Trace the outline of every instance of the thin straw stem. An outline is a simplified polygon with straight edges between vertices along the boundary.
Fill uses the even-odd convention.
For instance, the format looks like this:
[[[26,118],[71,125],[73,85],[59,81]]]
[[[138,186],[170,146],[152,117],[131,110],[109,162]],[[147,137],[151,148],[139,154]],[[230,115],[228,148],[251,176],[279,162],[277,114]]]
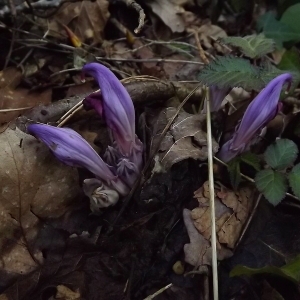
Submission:
[[[209,181],[210,206],[211,218],[211,238],[212,258],[212,262],[213,284],[213,299],[218,300],[218,274],[217,255],[217,251],[216,244],[217,246],[216,233],[215,207],[214,181],[213,168],[213,160],[212,139],[211,126],[210,103],[209,94],[208,89],[206,89],[207,119],[207,133],[208,155]]]

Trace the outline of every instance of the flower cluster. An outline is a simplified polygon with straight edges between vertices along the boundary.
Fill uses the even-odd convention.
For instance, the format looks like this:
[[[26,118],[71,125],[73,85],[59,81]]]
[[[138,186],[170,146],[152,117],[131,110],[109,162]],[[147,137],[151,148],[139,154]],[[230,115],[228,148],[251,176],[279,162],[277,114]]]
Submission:
[[[91,201],[91,208],[94,210],[114,204],[118,201],[119,195],[123,196],[127,194],[139,175],[142,167],[142,158],[143,146],[141,142],[135,134],[135,113],[132,101],[127,91],[114,74],[109,69],[102,65],[95,63],[91,63],[84,66],[82,71],[84,75],[90,75],[97,81],[102,93],[94,93],[88,96],[84,101],[84,107],[95,109],[104,119],[111,134],[112,145],[107,148],[104,161],[81,135],[69,128],[59,128],[43,124],[30,124],[27,128],[28,133],[45,143],[59,160],[68,165],[75,167],[82,167],[87,169],[94,174],[96,178],[92,179],[88,179],[84,181],[84,191]]]
[[[268,84],[256,97],[250,104],[246,110],[243,117],[232,138],[225,143],[221,148],[218,154],[218,157],[225,162],[229,161],[239,154],[249,149],[254,139],[257,135],[277,114],[280,110],[282,105],[279,101],[281,91],[283,86],[287,83],[290,85],[292,80],[292,75],[285,73],[278,76],[268,83]]]

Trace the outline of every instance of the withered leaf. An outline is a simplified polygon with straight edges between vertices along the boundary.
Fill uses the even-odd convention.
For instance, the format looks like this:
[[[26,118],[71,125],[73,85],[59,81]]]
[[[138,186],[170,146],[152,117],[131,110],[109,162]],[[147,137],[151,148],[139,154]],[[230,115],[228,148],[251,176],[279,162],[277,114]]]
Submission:
[[[190,243],[184,245],[185,261],[190,264],[196,267],[199,267],[203,265],[211,265],[211,242],[207,239],[195,228],[192,215],[190,210],[184,208],[183,212],[183,216],[184,222],[190,239]],[[217,252],[219,261],[231,256],[232,252],[228,249],[218,244]]]
[[[245,185],[241,187],[235,192],[222,186],[218,189],[216,187],[215,207],[217,236],[219,245],[225,245],[232,250],[241,233],[243,227],[248,218],[253,206],[253,188]],[[206,239],[210,239],[211,231],[210,213],[209,204],[208,182],[205,182],[202,187],[195,192],[195,196],[199,203],[199,207],[193,209],[191,214],[194,221],[194,224],[197,229]]]
[[[205,115],[191,114],[181,111],[170,128],[167,134],[160,145],[159,155],[161,162],[166,169],[170,168],[174,164],[186,159],[191,158],[197,160],[205,161],[207,158],[207,138],[206,133],[203,129],[205,122]],[[162,131],[170,119],[174,116],[176,109],[172,107],[169,107],[161,112],[158,117],[154,130],[156,134],[153,138],[151,148],[155,149]],[[213,139],[213,155],[218,151],[218,144]]]
[[[104,28],[109,17],[108,4],[108,0],[97,0],[95,1],[82,1],[71,3],[66,3],[60,8],[59,12],[55,14],[53,18],[50,19],[49,24],[50,34],[57,37],[57,38],[61,38],[61,35],[57,35],[57,32],[62,33],[66,36],[65,30],[61,24],[68,26],[83,43],[88,39],[95,43],[99,43],[103,41],[103,34]],[[39,21],[44,22],[43,19]]]
[[[173,31],[171,32],[183,32],[185,29],[185,25],[183,17],[181,15],[185,10],[184,11],[183,5],[187,3],[189,1],[185,0],[156,0],[152,1],[146,1],[145,4],[146,4],[152,9],[153,13],[157,15],[165,24],[167,26]]]
[[[23,274],[32,271],[32,268],[36,266],[24,245],[23,232],[28,240],[33,240],[37,233],[38,216],[42,218],[54,217],[62,215],[68,208],[73,199],[80,191],[78,183],[77,172],[73,169],[62,164],[57,161],[45,146],[34,138],[22,132],[18,129],[13,130],[8,128],[0,136],[0,158],[1,162],[0,169],[0,212],[0,247],[3,270],[17,274]],[[22,225],[23,231],[19,230]]]
[[[20,71],[16,68],[8,68],[0,72],[0,126],[12,120],[17,116],[24,112],[26,110],[17,110],[23,108],[30,108],[40,104],[49,104],[51,100],[52,92],[50,89],[48,89],[40,93],[37,92],[33,93],[29,92],[27,89],[21,88],[17,88],[21,80],[22,75]],[[1,128],[5,129],[7,127],[0,127],[0,132],[4,131]]]

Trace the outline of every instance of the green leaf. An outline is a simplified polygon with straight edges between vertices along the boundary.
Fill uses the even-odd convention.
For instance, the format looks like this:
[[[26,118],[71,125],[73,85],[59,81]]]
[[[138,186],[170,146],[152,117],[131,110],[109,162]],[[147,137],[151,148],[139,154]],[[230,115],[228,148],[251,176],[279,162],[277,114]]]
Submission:
[[[226,44],[239,48],[242,53],[246,56],[252,58],[256,58],[261,57],[270,52],[274,51],[275,47],[275,42],[271,39],[266,38],[263,34],[258,34],[260,35],[251,35],[243,37],[227,37],[222,39],[221,41]]]
[[[280,22],[288,26],[294,30],[297,31],[299,31],[300,25],[300,17],[299,19],[300,13],[300,3],[298,3],[287,8],[285,12],[283,14],[280,20]]]
[[[283,22],[276,20],[274,13],[270,12],[267,12],[267,13],[263,15],[258,19],[257,26],[259,30],[263,29],[263,32],[267,38],[271,38],[275,41],[278,48],[282,48],[284,42],[290,42],[292,41],[296,43],[296,42],[300,41],[300,32],[298,29],[296,30],[288,25],[283,23]]]
[[[280,267],[270,266],[266,266],[262,268],[250,268],[245,266],[239,265],[237,265],[232,271],[231,269],[230,275],[231,277],[244,275],[249,276],[250,276],[258,274],[266,274],[278,276],[286,279],[296,284],[298,284],[300,280],[300,255],[297,256],[297,257],[287,264],[279,268]]]
[[[260,169],[260,162],[258,156],[250,152],[246,152],[242,154],[241,153],[240,159],[244,162],[251,166],[256,170],[259,171]]]
[[[283,55],[281,60],[277,67],[282,70],[286,70],[290,71],[292,70],[298,72],[300,72],[300,59],[299,52],[296,47],[294,47],[289,50],[286,50]]]
[[[279,139],[273,144],[269,146],[266,150],[264,154],[266,162],[270,166],[274,169],[278,169],[280,170],[285,168],[293,164],[297,157],[298,151],[297,145],[292,141],[288,139]]]
[[[265,63],[260,67],[253,66],[247,59],[238,58],[231,56],[226,56],[220,57],[220,56],[215,60],[205,66],[198,75],[198,79],[207,85],[214,85],[220,88],[238,87],[242,87],[245,89],[252,89],[258,91],[265,87],[267,83],[268,83],[277,76],[286,72],[278,69],[271,64]],[[294,80],[293,80],[292,86],[296,85]],[[290,73],[294,76],[293,72]]]
[[[262,170],[257,173],[255,178],[255,182],[258,189],[265,197],[269,202],[275,206],[275,205],[279,204],[284,197],[288,187],[286,177],[282,174],[278,172],[271,170]]]
[[[264,85],[259,76],[260,69],[252,65],[251,65],[249,61],[241,58],[237,58],[232,56],[226,56],[220,57],[220,55],[217,59],[204,67],[198,77],[199,80],[208,85],[215,85],[220,88],[229,87],[242,87],[246,89],[251,89],[260,90]]]
[[[300,164],[296,164],[291,171],[288,176],[289,183],[293,191],[294,195],[300,198]]]
[[[228,168],[227,168],[229,173],[230,179],[230,181],[234,189],[237,189],[238,186],[241,181],[240,166],[240,158],[233,158],[228,164]]]

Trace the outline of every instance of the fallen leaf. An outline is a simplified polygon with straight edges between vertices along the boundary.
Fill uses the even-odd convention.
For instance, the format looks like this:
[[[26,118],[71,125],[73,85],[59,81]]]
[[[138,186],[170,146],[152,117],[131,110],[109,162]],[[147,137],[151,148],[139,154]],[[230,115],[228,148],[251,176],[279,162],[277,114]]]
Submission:
[[[152,1],[146,1],[145,4],[149,6],[152,10],[154,14],[156,14],[164,23],[167,26],[171,29],[173,33],[176,32],[183,32],[185,29],[185,24],[184,20],[182,16],[185,10],[184,11],[183,5],[187,3],[189,1],[187,0],[154,0]]]
[[[103,40],[103,36],[104,28],[110,15],[108,9],[108,4],[109,4],[107,0],[97,0],[95,1],[83,1],[71,3],[67,3],[63,5],[53,18],[47,20],[49,23],[50,34],[58,38],[61,38],[61,34],[66,35],[63,25],[68,26],[74,33],[78,37],[80,41],[84,42],[91,39],[93,43],[101,43]],[[45,22],[44,20],[40,20],[41,24]]]
[[[16,88],[20,82],[22,75],[20,71],[16,68],[9,68],[0,72],[0,122],[1,128],[5,123],[9,122],[26,111],[22,108],[30,108],[36,106],[40,104],[50,104],[52,95],[52,90],[48,89],[41,93],[35,92],[30,92],[26,89],[22,88]],[[4,130],[7,127],[3,127]]]
[[[253,188],[245,185],[241,187],[235,192],[224,187],[216,188],[215,206],[216,224],[218,243],[217,247],[221,249],[220,244],[225,245],[232,250],[241,233],[242,229],[248,218],[253,206],[253,197],[254,195]],[[191,214],[194,221],[194,224],[197,229],[206,239],[210,239],[211,231],[210,213],[209,204],[209,195],[208,182],[205,182],[202,187],[195,192],[195,196],[199,203],[199,207],[193,209]]]
[[[65,213],[75,197],[81,192],[78,183],[77,172],[57,161],[45,146],[34,138],[22,132],[18,129],[7,128],[0,136],[0,158],[1,162],[0,169],[0,185],[1,189],[0,198],[0,247],[2,262],[1,269],[15,276],[18,274],[25,274],[31,271],[37,266],[28,253],[25,240],[32,241],[35,237],[37,233],[38,217],[43,218],[58,217]],[[38,260],[40,257],[40,253],[36,253]]]
[[[184,208],[183,213],[183,218],[190,240],[190,244],[184,245],[185,259],[186,262],[194,266],[198,266],[206,264],[209,265],[211,261],[211,251],[209,242],[198,232],[194,226],[193,221],[190,210]]]
[[[201,35],[200,36],[200,40],[204,45],[205,48],[209,49],[214,47],[211,37],[216,40],[220,38],[222,38],[227,37],[227,33],[220,27],[216,25],[212,25],[209,21],[208,23],[201,26],[198,31]],[[225,51],[224,50],[224,47],[222,47],[216,44],[217,50],[221,52]]]
[[[185,261],[193,266],[198,267],[205,265],[211,265],[212,250],[211,249],[211,242],[207,239],[196,229],[192,215],[191,211],[187,209],[183,209],[183,219],[190,239],[190,243],[184,245]],[[232,256],[232,252],[228,249],[220,245],[217,249],[218,260],[222,260],[228,258]]]
[[[158,65],[158,63],[148,62],[142,62],[141,65],[140,70],[141,74],[143,74],[160,78],[163,75],[161,66]],[[141,47],[143,46],[143,42],[139,40],[135,40],[133,47],[138,50],[136,52],[136,57],[140,59],[150,59],[155,58],[155,55],[151,48],[152,47]]]
[[[174,164],[186,159],[190,158],[203,161],[207,160],[207,140],[206,133],[203,129],[206,119],[205,115],[191,114],[181,111],[170,128],[167,134],[160,145],[159,154],[160,159],[165,168],[168,169]],[[161,112],[159,115],[154,128],[154,139],[153,137],[151,148],[155,149],[161,133],[168,121],[173,117],[176,111],[175,107],[169,107]],[[213,154],[217,152],[218,148],[218,144],[213,139]]]

